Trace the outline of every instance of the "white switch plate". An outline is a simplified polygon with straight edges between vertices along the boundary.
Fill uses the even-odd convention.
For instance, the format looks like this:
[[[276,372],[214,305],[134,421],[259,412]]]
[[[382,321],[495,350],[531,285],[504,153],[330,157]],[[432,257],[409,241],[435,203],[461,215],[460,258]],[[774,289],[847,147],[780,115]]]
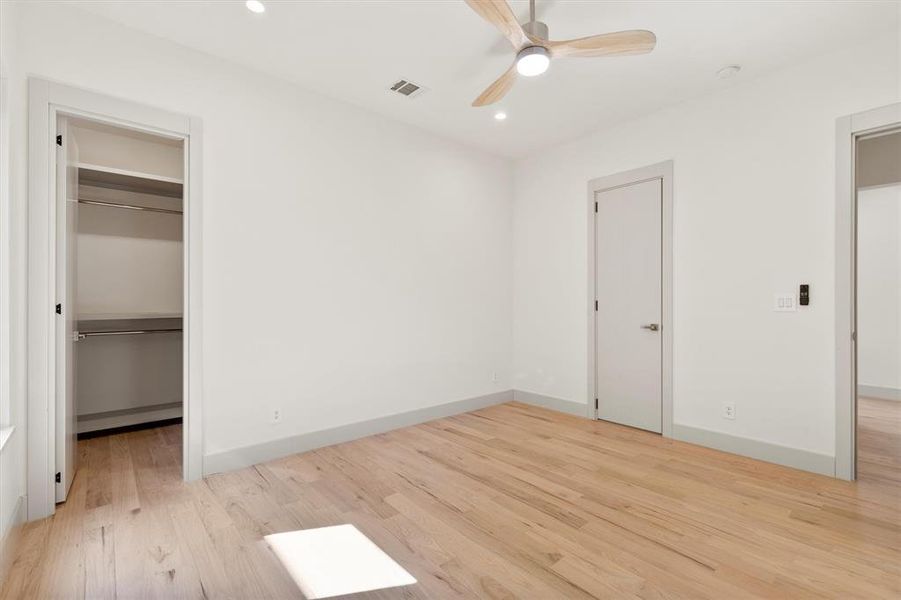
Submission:
[[[774,295],[774,303],[773,310],[777,312],[797,312],[797,301],[794,294],[778,293]]]

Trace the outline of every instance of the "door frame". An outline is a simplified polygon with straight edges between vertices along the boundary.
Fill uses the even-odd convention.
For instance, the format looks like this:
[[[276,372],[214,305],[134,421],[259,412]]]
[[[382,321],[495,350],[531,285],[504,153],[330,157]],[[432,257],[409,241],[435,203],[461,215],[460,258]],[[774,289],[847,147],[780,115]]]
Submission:
[[[673,427],[673,344],[674,338],[673,315],[673,179],[674,163],[671,160],[590,180],[587,193],[588,253],[587,320],[588,324],[587,345],[588,418],[597,419],[596,398],[596,320],[595,301],[597,297],[596,262],[595,198],[597,193],[624,186],[660,179],[662,183],[662,245],[661,320],[662,420],[661,429],[663,437],[672,437]]]
[[[202,194],[201,179],[202,157],[202,125],[199,119],[45,80],[30,78],[28,82],[28,218],[27,413],[27,519],[32,520],[52,515],[55,511],[56,379],[56,352],[59,341],[55,333],[56,275],[56,149],[55,140],[57,115],[81,117],[177,139],[184,139],[184,231],[183,434],[183,474],[186,481],[202,477],[202,322],[201,318],[202,282]]]
[[[857,287],[856,260],[857,238],[856,142],[859,138],[899,127],[901,123],[901,102],[838,118],[836,124],[835,288],[835,477],[848,480],[856,479],[857,372],[856,323],[857,312],[856,299]]]

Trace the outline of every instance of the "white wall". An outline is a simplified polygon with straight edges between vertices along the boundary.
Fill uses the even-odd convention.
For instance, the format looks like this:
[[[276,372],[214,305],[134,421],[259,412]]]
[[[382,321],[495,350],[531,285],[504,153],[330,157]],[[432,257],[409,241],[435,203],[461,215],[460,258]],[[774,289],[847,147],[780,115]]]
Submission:
[[[181,316],[183,312],[183,216],[175,214],[127,210],[83,204],[79,208],[78,231],[77,311],[80,330],[166,328],[182,326],[179,318],[148,323],[137,316]],[[88,337],[77,345],[76,405],[80,431],[160,419],[157,407],[181,402],[183,377],[182,334],[174,332],[149,335],[98,337]],[[182,179],[184,163],[181,143],[159,143],[125,130],[110,130],[93,123],[72,129],[82,163]],[[79,189],[80,198],[177,210],[183,207],[182,199],[83,185]],[[136,414],[135,409],[152,407],[153,413]],[[112,417],[109,412],[132,411],[126,416]],[[170,416],[178,416],[181,407],[171,407]],[[89,319],[106,319],[115,315],[120,316],[114,321]]]
[[[292,435],[509,389],[511,344],[511,237],[512,171],[509,163],[219,60],[61,5],[21,5],[20,36],[24,69],[31,74],[197,116],[203,120],[204,390],[205,453],[209,454]],[[275,407],[284,415],[278,426],[268,422]]]
[[[78,120],[74,128],[74,132],[79,148],[79,162],[94,165],[179,179],[183,177],[184,164],[181,141],[152,138],[145,134],[108,126],[103,124]]]
[[[676,423],[824,454],[834,455],[834,188],[835,118],[897,101],[899,66],[896,36],[834,54],[697,99],[538,154],[518,162],[515,169],[514,270],[514,388],[579,402],[587,402],[587,263],[586,184],[590,179],[674,159],[674,419]],[[800,283],[811,284],[812,304],[796,313],[772,312],[774,292],[796,292]],[[721,419],[721,402],[735,401],[736,420]]]
[[[165,213],[118,209],[81,204],[79,208],[78,236],[77,311],[80,319],[91,318],[91,315],[148,313],[181,315],[183,302],[183,269],[182,216]],[[181,202],[155,196],[82,186],[81,196],[106,201],[181,209]]]
[[[858,194],[858,271],[858,318],[858,385],[870,388],[880,388],[884,396],[894,395],[901,400],[901,184],[860,190]],[[871,395],[874,390],[865,390],[860,393]]]
[[[17,6],[0,1],[0,77],[6,80],[8,119],[4,119],[1,139],[9,141],[9,145],[0,144],[0,366],[0,429],[11,427],[15,429],[0,452],[0,579],[13,553],[11,535],[16,519],[22,516],[17,510],[25,490],[25,339],[26,195],[26,85],[20,60],[20,35],[16,26]]]
[[[167,332],[133,336],[89,336],[78,344],[77,379],[77,411],[80,431],[93,430],[160,419],[156,411],[162,406],[182,403],[182,333]],[[148,327],[147,322],[134,321],[116,321],[115,327],[134,329]],[[166,321],[155,323],[156,328],[180,327],[179,323]],[[127,417],[120,422],[110,418],[122,411],[130,411]],[[166,406],[176,409],[171,416],[179,416],[180,406]],[[102,324],[109,326],[109,321]]]
[[[183,300],[183,217],[177,214],[127,210],[83,204],[79,208],[78,222],[77,313],[81,319],[100,314],[160,313],[181,315]],[[183,177],[182,141],[159,143],[149,136],[94,123],[79,122],[72,130],[78,147],[79,163],[179,179]],[[179,211],[184,208],[181,199],[92,186],[82,184],[79,189],[79,198],[106,202],[147,206]]]

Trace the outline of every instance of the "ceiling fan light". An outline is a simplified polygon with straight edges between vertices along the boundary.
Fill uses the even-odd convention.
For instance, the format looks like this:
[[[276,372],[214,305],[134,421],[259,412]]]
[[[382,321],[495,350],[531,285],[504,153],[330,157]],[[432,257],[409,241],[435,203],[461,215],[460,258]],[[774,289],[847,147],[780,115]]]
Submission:
[[[545,72],[548,68],[550,62],[550,58],[548,50],[541,46],[530,46],[520,51],[517,57],[516,64],[517,72],[521,75],[527,77],[531,77],[539,75]]]

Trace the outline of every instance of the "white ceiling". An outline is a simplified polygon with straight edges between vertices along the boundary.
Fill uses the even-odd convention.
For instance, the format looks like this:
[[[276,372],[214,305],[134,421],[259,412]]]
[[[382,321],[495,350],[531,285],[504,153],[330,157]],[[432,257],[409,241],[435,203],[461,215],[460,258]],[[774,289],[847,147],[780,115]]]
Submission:
[[[496,154],[515,157],[719,88],[736,84],[801,59],[897,30],[898,8],[895,2],[839,1],[763,1],[627,2],[538,0],[538,17],[549,25],[551,38],[562,39],[628,29],[650,29],[658,35],[658,46],[650,56],[555,60],[544,77],[522,79],[497,107],[470,108],[471,101],[512,63],[513,52],[493,28],[481,20],[462,0],[340,0],[268,1],[265,15],[250,14],[242,1],[177,1],[161,2],[108,0],[78,3],[82,8],[124,24],[233,61]],[[429,87],[429,92],[411,100],[386,91],[400,77]],[[733,62],[744,66],[739,76],[730,80],[716,79],[715,71]],[[513,1],[514,12],[526,22],[528,1]],[[510,115],[506,122],[496,122],[492,116],[498,106]]]

